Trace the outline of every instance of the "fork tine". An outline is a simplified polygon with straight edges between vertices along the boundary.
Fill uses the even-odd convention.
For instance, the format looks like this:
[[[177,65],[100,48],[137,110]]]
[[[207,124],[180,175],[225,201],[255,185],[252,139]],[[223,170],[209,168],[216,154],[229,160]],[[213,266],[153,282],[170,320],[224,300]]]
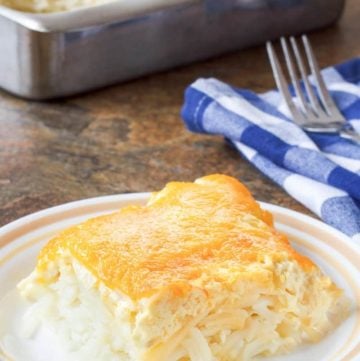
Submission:
[[[320,69],[309,41],[307,36],[303,34],[302,39],[312,73],[317,85],[319,96],[327,113],[334,117],[339,117],[338,121],[339,120],[343,120],[344,118],[338,110],[336,106],[327,89],[320,71]]]
[[[293,101],[290,93],[288,89],[286,80],[280,65],[278,58],[271,42],[267,42],[266,46],[273,73],[277,87],[281,93],[288,107],[294,121],[302,125],[306,122],[306,120],[301,112],[298,110]]]
[[[303,60],[298,47],[296,39],[292,36],[290,39],[293,50],[301,75],[305,88],[307,94],[311,105],[311,107],[314,113],[320,116],[325,115],[323,110],[309,81],[306,72]]]
[[[306,101],[304,97],[304,95],[300,87],[300,85],[296,72],[294,68],[293,63],[288,47],[286,39],[283,36],[281,39],[281,43],[287,66],[293,86],[295,90],[295,94],[300,103],[300,106],[305,115],[307,111],[307,106]]]

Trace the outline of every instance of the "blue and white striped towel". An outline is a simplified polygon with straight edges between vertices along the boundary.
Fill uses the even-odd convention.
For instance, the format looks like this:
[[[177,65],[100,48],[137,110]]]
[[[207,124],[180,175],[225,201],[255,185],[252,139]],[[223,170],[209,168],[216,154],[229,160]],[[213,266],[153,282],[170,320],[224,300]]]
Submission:
[[[214,79],[199,79],[189,86],[185,94],[185,101],[182,111],[182,115],[188,128],[195,132],[224,135],[234,145],[243,156],[262,172],[283,188],[294,198],[314,212],[327,223],[337,228],[360,243],[360,145],[333,135],[315,134],[306,133],[291,121],[287,107],[278,91],[272,91],[259,95],[246,90],[238,89]],[[325,69],[323,73],[327,86],[341,111],[354,128],[360,133],[360,58],[343,64]]]

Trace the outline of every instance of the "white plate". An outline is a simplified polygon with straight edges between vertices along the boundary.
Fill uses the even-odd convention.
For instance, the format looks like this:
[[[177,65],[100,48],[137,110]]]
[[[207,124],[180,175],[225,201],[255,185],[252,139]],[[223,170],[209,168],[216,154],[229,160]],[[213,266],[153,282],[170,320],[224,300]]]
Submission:
[[[360,314],[359,310],[360,300],[360,248],[352,243],[350,239],[334,229],[312,218],[290,210],[262,202],[263,207],[274,214],[277,228],[288,235],[293,245],[297,250],[313,259],[347,294],[357,308],[347,320],[330,335],[318,344],[307,346],[290,355],[273,358],[266,360],[279,361],[360,361]],[[20,219],[0,229],[0,299],[15,286],[18,281],[28,274],[35,267],[36,256],[41,248],[50,238],[61,230],[86,219],[102,214],[114,211],[128,204],[141,204],[146,203],[149,193],[138,193],[94,198],[66,204],[38,212]],[[47,351],[43,348],[41,358],[37,347],[30,347],[25,361],[36,361],[43,360]],[[23,352],[29,345],[24,345]],[[57,353],[52,349],[51,354]]]

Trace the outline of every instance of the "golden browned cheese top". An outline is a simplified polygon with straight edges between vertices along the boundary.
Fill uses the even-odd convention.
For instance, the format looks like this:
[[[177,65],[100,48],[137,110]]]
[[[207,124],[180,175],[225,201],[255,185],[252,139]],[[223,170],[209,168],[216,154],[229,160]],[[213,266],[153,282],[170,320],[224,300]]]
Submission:
[[[176,295],[185,292],[194,284],[202,286],[200,280],[211,280],[229,286],[242,277],[250,277],[255,265],[261,265],[288,259],[298,261],[305,269],[313,266],[310,261],[293,250],[285,236],[277,232],[273,227],[272,216],[258,205],[244,185],[232,177],[221,175],[211,175],[199,179],[193,183],[177,182],[168,183],[162,191],[153,194],[146,206],[128,206],[114,213],[88,220],[63,232],[48,243],[39,255],[38,270],[45,270],[50,261],[56,260],[62,250],[68,251],[98,279],[114,290],[118,290],[135,300],[149,296],[162,289],[171,289]]]

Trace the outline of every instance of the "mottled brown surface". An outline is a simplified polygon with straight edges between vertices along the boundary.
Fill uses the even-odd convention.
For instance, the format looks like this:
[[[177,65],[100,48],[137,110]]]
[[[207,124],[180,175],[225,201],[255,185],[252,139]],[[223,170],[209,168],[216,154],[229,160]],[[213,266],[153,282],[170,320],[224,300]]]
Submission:
[[[249,187],[257,199],[277,204],[308,213],[304,208],[245,161],[219,137],[192,134],[185,129],[179,115],[184,88],[197,77],[214,76],[238,86],[263,91],[274,87],[264,48],[251,49],[113,87],[70,99],[45,103],[30,102],[16,98],[4,92],[0,92],[0,226],[29,213],[55,205],[74,200],[108,194],[145,191],[158,189],[171,180],[191,180],[209,173],[220,172],[238,177]],[[360,55],[360,0],[350,0],[343,18],[338,25],[312,34],[311,38],[322,67]]]

